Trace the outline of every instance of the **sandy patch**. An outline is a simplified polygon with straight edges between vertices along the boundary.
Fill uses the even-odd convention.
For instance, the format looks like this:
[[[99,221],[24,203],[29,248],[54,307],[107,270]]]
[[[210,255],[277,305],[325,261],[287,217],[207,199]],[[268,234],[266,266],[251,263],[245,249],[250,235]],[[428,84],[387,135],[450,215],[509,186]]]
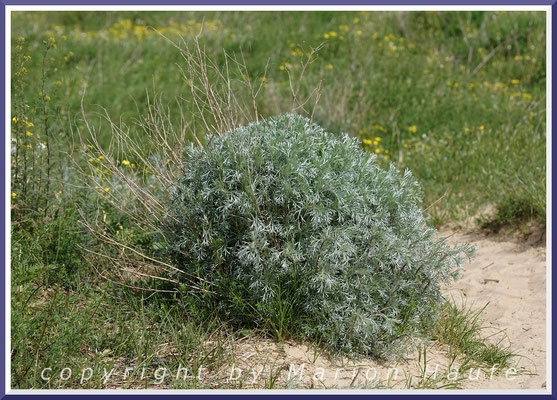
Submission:
[[[484,237],[470,234],[457,234],[449,238],[450,242],[464,241],[472,243],[477,247],[477,255],[473,262],[465,265],[461,279],[448,289],[446,293],[456,298],[465,298],[468,304],[476,304],[479,308],[489,302],[483,314],[486,321],[495,327],[504,330],[508,336],[515,351],[526,357],[519,364],[528,369],[532,375],[523,374],[510,381],[504,378],[483,382],[471,382],[465,387],[482,388],[513,388],[540,389],[545,387],[546,377],[546,246],[532,246],[527,243],[519,243],[512,241]],[[540,243],[537,233],[528,239],[530,243]]]

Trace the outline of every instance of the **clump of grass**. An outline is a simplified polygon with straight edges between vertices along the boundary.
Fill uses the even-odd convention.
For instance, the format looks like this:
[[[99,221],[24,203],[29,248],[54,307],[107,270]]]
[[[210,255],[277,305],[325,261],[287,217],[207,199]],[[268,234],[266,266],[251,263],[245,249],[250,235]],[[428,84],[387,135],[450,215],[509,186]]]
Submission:
[[[494,215],[479,219],[480,227],[491,231],[497,232],[502,228],[506,226],[518,226],[529,222],[533,222],[540,226],[545,227],[546,221],[546,217],[545,210],[538,206],[529,198],[513,196],[506,196],[496,204],[496,211]]]
[[[461,388],[462,382],[466,380],[465,373],[465,368],[459,368],[459,375],[454,378],[448,379],[448,375],[451,371],[443,371],[438,374],[435,370],[432,374],[430,366],[428,366],[428,347],[424,345],[420,345],[417,350],[418,354],[417,364],[418,370],[416,375],[410,375],[406,377],[405,386],[406,389],[457,389]]]
[[[499,371],[509,367],[514,359],[520,356],[513,351],[509,340],[504,331],[496,329],[494,333],[485,334],[488,329],[494,331],[494,327],[486,327],[481,317],[488,304],[479,309],[475,310],[465,304],[459,305],[453,300],[446,300],[442,307],[440,320],[437,325],[434,337],[438,342],[449,346],[449,357],[460,359],[461,369],[475,365],[492,367],[497,366]]]
[[[485,325],[481,317],[488,305],[476,309],[463,303],[459,305],[454,299],[447,299],[442,305],[439,319],[430,338],[435,341],[427,345],[423,344],[418,345],[417,374],[406,376],[405,389],[460,389],[467,380],[473,374],[485,373],[490,377],[497,375],[511,367],[517,367],[519,359],[523,357],[514,351],[508,338],[504,331]],[[447,346],[448,365],[439,370],[428,365],[428,352],[431,347],[439,344]],[[529,373],[523,369],[520,373]]]

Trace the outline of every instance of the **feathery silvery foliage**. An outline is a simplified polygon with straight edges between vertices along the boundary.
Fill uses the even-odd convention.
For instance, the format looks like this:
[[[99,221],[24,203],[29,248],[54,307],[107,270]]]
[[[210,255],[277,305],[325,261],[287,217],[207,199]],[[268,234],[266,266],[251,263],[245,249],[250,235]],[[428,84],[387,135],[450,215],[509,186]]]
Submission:
[[[421,206],[420,187],[410,171],[400,173],[392,164],[387,171],[380,167],[375,156],[362,150],[354,139],[328,133],[305,118],[293,114],[278,117],[240,127],[221,136],[212,136],[204,147],[191,146],[185,150],[182,175],[173,191],[165,232],[171,253],[180,267],[212,283],[211,290],[217,293],[217,302],[233,321],[241,321],[254,309],[262,324],[277,318],[277,309],[286,306],[300,331],[339,352],[388,357],[390,351],[418,333],[435,319],[441,297],[440,285],[456,279],[464,256],[472,256],[473,249],[466,245],[451,247],[428,226]]]

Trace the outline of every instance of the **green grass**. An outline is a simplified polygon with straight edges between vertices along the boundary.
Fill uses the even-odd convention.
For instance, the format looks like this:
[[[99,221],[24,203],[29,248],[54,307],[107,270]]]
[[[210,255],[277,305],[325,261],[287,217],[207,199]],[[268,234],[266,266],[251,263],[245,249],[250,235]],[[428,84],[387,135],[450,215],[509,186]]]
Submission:
[[[233,360],[222,323],[195,307],[165,295],[142,294],[113,284],[114,272],[109,265],[81,249],[94,239],[80,226],[78,208],[90,213],[98,209],[73,172],[75,168],[65,155],[81,152],[79,135],[87,136],[81,109],[99,134],[103,146],[109,146],[112,134],[99,115],[104,107],[112,119],[129,125],[146,113],[148,96],[155,92],[161,96],[173,120],[179,119],[177,97],[190,101],[189,89],[180,74],[183,63],[180,53],[166,38],[178,41],[181,34],[187,44],[203,27],[200,42],[206,52],[222,64],[225,52],[244,57],[250,78],[262,85],[257,102],[263,117],[290,111],[292,102],[288,76],[298,79],[306,52],[323,44],[305,72],[299,94],[306,97],[321,83],[320,99],[313,119],[330,132],[346,132],[361,139],[363,147],[378,154],[383,163],[411,169],[423,186],[424,200],[434,224],[458,223],[480,214],[482,226],[491,228],[530,222],[545,228],[546,209],[545,14],[540,12],[179,12],[17,12],[12,15],[12,115],[29,123],[14,123],[12,135],[30,150],[20,153],[18,176],[12,176],[12,386],[42,388],[50,385],[39,378],[42,366],[73,367],[74,372],[104,360],[110,363],[176,368],[180,363],[217,369]],[[477,312],[448,304],[437,339],[468,363],[511,362],[514,355],[504,342],[484,340]],[[277,307],[272,329],[279,340],[297,336],[289,324],[293,311],[286,301]],[[75,379],[51,381],[51,387],[78,387]],[[120,224],[120,217],[103,208],[98,216]],[[206,387],[214,383],[192,380],[175,385]],[[134,377],[122,387],[139,387],[146,383]],[[49,157],[39,145],[46,140],[52,153]],[[440,382],[422,382],[420,386],[439,387]],[[89,387],[102,387],[102,381],[92,379]],[[271,387],[279,384],[273,376],[266,384]],[[491,206],[495,211],[484,216],[483,211]]]
[[[112,284],[93,279],[83,279],[80,284],[70,290],[54,285],[47,289],[41,286],[15,285],[13,289],[12,316],[13,329],[12,334],[12,386],[23,388],[91,388],[114,387],[131,388],[154,387],[153,373],[157,368],[166,368],[174,374],[180,366],[190,368],[190,375],[197,376],[200,367],[216,370],[222,365],[228,365],[232,357],[222,324],[213,320],[193,320],[185,315],[181,304],[159,297],[139,296]],[[197,379],[175,380],[171,377],[164,382],[164,387],[187,388],[207,388],[216,383]],[[94,372],[92,379],[81,384],[80,379],[83,368],[92,368]],[[103,383],[103,369],[117,368],[113,378]],[[59,379],[62,368],[72,368],[72,377],[66,381]],[[47,383],[41,378],[41,370],[50,366],[52,379]],[[123,369],[129,367],[135,368],[127,380],[122,379]],[[146,378],[141,380],[141,370],[144,366],[147,372]]]
[[[513,352],[507,336],[503,331],[487,327],[481,317],[488,304],[479,309],[473,309],[465,304],[459,305],[453,300],[445,302],[441,312],[442,314],[436,333],[434,337],[438,342],[449,346],[449,355],[453,358],[460,358],[460,364],[469,368],[477,365],[490,367],[497,365],[499,370],[508,368],[518,355]]]

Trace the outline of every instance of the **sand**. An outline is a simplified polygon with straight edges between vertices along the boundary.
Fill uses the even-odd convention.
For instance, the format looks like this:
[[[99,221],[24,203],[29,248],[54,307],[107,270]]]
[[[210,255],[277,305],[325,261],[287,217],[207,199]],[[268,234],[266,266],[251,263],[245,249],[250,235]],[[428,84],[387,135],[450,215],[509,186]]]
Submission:
[[[508,337],[514,352],[525,357],[515,358],[516,373],[511,369],[494,375],[488,367],[481,370],[472,370],[465,376],[450,369],[447,347],[434,343],[428,345],[426,363],[417,351],[403,360],[383,365],[371,360],[331,360],[312,346],[293,343],[278,344],[270,340],[249,339],[237,344],[235,370],[219,371],[237,384],[242,381],[241,387],[269,387],[269,382],[276,377],[276,387],[303,388],[397,388],[401,389],[418,387],[425,388],[445,388],[485,389],[546,389],[546,257],[545,234],[538,234],[525,241],[488,237],[479,233],[463,233],[443,231],[443,235],[453,234],[447,241],[473,243],[477,248],[477,255],[473,261],[464,265],[461,279],[444,289],[444,293],[459,302],[463,301],[474,309],[480,309],[488,303],[483,315],[486,334],[504,331]],[[428,371],[424,380],[424,370],[427,366]],[[502,337],[501,333],[490,340]],[[457,367],[458,361],[451,365]]]
[[[532,234],[528,241],[534,244],[484,237],[471,233],[453,235],[448,241],[466,241],[474,244],[477,248],[477,256],[472,263],[465,265],[462,278],[444,292],[457,298],[464,296],[469,304],[476,304],[480,307],[489,302],[483,314],[484,319],[496,328],[503,329],[508,336],[515,352],[527,357],[521,363],[532,375],[522,374],[510,381],[504,378],[483,382],[470,382],[466,387],[491,389],[498,388],[542,389],[546,384],[546,249],[537,233]]]

